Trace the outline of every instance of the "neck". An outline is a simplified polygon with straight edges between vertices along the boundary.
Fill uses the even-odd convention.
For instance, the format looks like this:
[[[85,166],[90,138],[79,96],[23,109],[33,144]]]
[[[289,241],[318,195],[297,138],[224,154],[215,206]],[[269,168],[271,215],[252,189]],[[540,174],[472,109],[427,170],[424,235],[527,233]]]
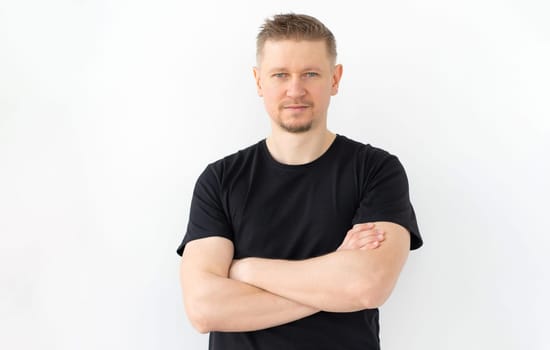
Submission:
[[[313,161],[326,152],[334,140],[336,135],[325,128],[320,130],[311,130],[307,132],[301,133],[277,132],[273,131],[271,135],[266,140],[266,144],[271,155],[274,159],[281,163],[291,165],[296,165],[305,164]]]

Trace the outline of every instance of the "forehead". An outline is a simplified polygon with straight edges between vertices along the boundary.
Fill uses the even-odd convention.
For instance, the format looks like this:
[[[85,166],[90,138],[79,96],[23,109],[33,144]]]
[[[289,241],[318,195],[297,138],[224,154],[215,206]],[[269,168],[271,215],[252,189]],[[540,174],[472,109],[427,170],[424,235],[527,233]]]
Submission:
[[[279,67],[284,67],[289,69],[298,68],[309,66],[317,66],[321,68],[329,68],[331,62],[325,41],[321,40],[316,41],[304,40],[297,41],[295,40],[267,40],[264,44],[259,64],[262,68]]]

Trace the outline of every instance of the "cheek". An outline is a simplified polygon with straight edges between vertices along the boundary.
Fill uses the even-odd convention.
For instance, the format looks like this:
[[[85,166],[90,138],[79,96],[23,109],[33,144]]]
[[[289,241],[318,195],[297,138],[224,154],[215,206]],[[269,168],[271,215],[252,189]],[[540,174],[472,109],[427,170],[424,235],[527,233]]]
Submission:
[[[264,102],[266,106],[278,106],[279,102],[279,94],[274,90],[264,90],[263,94]]]
[[[310,90],[312,96],[316,101],[319,104],[327,104],[331,96],[331,91],[324,88],[316,88],[318,89]]]

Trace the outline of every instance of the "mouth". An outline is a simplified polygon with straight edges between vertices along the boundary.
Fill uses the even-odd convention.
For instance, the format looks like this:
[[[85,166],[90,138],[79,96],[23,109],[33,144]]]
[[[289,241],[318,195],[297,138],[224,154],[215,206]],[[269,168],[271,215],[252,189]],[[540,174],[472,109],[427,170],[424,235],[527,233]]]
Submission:
[[[283,107],[283,109],[285,109],[295,111],[299,111],[304,110],[310,107],[307,105],[288,105]]]

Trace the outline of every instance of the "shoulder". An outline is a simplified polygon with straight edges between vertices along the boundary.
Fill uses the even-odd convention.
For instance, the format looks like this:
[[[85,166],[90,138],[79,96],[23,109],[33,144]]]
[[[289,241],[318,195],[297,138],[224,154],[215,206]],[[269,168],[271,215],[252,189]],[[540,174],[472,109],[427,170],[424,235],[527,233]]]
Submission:
[[[397,156],[391,153],[386,150],[368,143],[363,143],[346,137],[342,135],[337,135],[341,146],[340,148],[342,153],[345,153],[354,157],[355,161],[370,168],[382,166],[387,163],[392,163],[399,162]]]
[[[350,169],[352,169],[362,189],[370,189],[374,187],[382,185],[395,186],[400,188],[404,188],[408,186],[408,181],[405,169],[397,156],[384,149],[368,144],[363,143],[341,136],[339,139],[341,144],[339,157],[347,163],[352,165]]]
[[[231,178],[240,173],[244,170],[250,167],[253,162],[255,162],[262,150],[265,139],[258,142],[245,148],[239,150],[222,158],[208,164],[201,175],[201,178],[205,177],[214,178],[220,183],[224,182],[224,179]]]

